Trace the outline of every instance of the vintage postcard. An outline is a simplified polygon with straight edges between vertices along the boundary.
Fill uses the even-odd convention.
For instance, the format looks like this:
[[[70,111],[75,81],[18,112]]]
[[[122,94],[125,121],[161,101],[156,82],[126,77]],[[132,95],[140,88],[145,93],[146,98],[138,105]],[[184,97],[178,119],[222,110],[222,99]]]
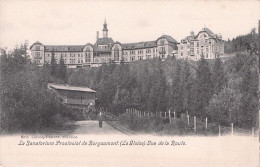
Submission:
[[[70,0],[0,0],[0,151],[0,167],[7,167],[126,167],[173,167],[255,167],[259,166],[259,51],[260,1],[221,1],[217,0],[173,1],[160,1],[78,0],[74,1]]]

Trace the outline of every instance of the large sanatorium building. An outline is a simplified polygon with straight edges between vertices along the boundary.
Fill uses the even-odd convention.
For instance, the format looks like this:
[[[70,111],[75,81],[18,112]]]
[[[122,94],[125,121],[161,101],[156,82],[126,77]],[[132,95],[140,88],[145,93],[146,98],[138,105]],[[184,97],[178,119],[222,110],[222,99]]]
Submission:
[[[203,55],[205,59],[215,59],[215,58],[223,55],[224,53],[224,42],[222,38],[221,34],[214,34],[211,30],[207,28],[203,28],[196,36],[193,31],[191,33],[189,37],[188,35],[185,39],[181,40],[181,42],[178,46],[178,58],[185,58],[195,60],[199,60]]]
[[[103,25],[103,37],[99,39],[99,32],[97,32],[97,37],[95,45],[88,43],[84,45],[45,45],[37,41],[30,48],[33,62],[41,66],[45,63],[50,63],[52,54],[58,63],[61,57],[68,68],[85,67],[96,67],[100,66],[104,63],[114,62],[115,63],[119,63],[123,61],[127,63],[133,62],[139,60],[151,59],[157,57],[163,59],[163,60],[170,56],[175,56],[179,58],[187,58],[195,60],[199,59],[201,55],[205,55],[204,57],[208,59],[212,59],[224,53],[224,43],[220,36],[213,34],[209,29],[205,28],[196,35],[192,34],[180,42],[179,44],[175,39],[168,35],[163,35],[154,41],[150,41],[133,43],[125,43],[115,42],[112,38],[108,37],[108,31],[106,20]]]

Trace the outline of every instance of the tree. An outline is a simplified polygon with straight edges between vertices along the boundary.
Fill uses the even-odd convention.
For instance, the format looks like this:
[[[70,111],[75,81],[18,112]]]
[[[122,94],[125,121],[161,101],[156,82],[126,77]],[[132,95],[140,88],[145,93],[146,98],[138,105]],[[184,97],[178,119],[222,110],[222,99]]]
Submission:
[[[62,57],[63,56],[61,56],[59,64],[59,72],[58,70],[59,73],[58,78],[59,78],[65,82],[66,84],[67,82],[67,69],[65,63],[64,65],[64,61]]]
[[[180,113],[181,111],[182,113],[182,107],[183,109],[182,104],[183,100],[181,99],[183,99],[182,92],[182,87],[180,86],[181,82],[181,69],[182,67],[180,62],[179,62],[173,72],[173,78],[171,99],[173,100],[171,100],[172,108],[171,106],[172,110],[173,110]]]
[[[50,62],[51,68],[51,75],[55,77],[57,76],[57,70],[58,72],[57,68],[58,69],[57,63],[55,58],[55,54],[53,50],[52,49],[51,63]]]
[[[224,87],[223,91],[216,95],[216,93],[212,98],[209,103],[209,107],[207,109],[207,114],[209,117],[209,119],[220,124],[221,125],[230,126],[231,123],[234,123],[236,126],[240,124],[242,120],[241,119],[243,116],[239,108],[241,100],[241,94],[236,90],[232,89],[232,87],[228,86],[229,87]]]
[[[212,79],[214,88],[213,89],[213,93],[218,94],[222,89],[226,83],[227,82],[226,77],[224,70],[223,64],[220,58],[218,56],[215,60],[215,62],[213,66],[212,75]]]
[[[212,95],[212,86],[211,75],[211,71],[208,62],[204,59],[203,55],[202,57],[198,62],[198,68],[196,72],[196,77],[197,83],[196,81],[197,86],[197,90],[196,95],[197,93],[196,104],[196,112],[199,117],[205,116],[206,108],[207,107]]]
[[[183,98],[182,103],[182,110],[186,111],[190,111],[193,110],[192,102],[193,98],[192,96],[195,92],[193,90],[194,78],[192,73],[191,72],[190,68],[191,68],[189,63],[187,59],[185,62],[184,60],[183,66],[181,72],[180,86],[181,86],[182,93],[181,93]]]
[[[257,95],[258,89],[258,85],[259,77],[258,72],[256,55],[251,55],[251,58],[247,63],[242,70],[242,75],[241,92],[242,96],[240,108],[243,114],[243,120],[241,123],[242,126],[248,128],[255,127],[256,125],[256,117],[258,109],[258,93]]]

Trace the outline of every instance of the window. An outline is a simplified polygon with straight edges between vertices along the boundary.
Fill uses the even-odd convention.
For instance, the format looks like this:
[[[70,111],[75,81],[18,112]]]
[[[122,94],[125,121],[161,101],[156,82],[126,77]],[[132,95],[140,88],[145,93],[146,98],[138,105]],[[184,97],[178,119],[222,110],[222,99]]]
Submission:
[[[40,46],[36,46],[35,49],[36,51],[40,51]]]
[[[197,42],[197,47],[199,47],[199,42]]]
[[[35,52],[35,58],[41,58],[41,56],[40,52]]]
[[[194,48],[190,48],[190,53],[193,54],[194,54]]]
[[[86,53],[86,58],[85,56],[86,62],[90,62],[91,60],[90,52],[88,50]]]
[[[159,50],[159,54],[165,54],[166,53],[165,48],[166,47],[160,47]]]
[[[166,42],[162,39],[160,42],[160,45],[164,45],[165,43]]]
[[[119,61],[119,49],[117,47],[114,51],[114,55],[115,61]]]

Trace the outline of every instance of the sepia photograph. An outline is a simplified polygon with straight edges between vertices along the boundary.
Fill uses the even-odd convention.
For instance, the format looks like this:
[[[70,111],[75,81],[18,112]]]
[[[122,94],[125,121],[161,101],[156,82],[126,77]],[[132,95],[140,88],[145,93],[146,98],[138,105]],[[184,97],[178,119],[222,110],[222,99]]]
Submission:
[[[171,1],[163,0],[140,1],[132,0],[74,0],[0,0],[0,167],[84,167],[88,166],[107,167],[173,167],[260,167],[259,108],[259,87],[260,9],[260,0],[237,1],[205,0],[175,0]]]

